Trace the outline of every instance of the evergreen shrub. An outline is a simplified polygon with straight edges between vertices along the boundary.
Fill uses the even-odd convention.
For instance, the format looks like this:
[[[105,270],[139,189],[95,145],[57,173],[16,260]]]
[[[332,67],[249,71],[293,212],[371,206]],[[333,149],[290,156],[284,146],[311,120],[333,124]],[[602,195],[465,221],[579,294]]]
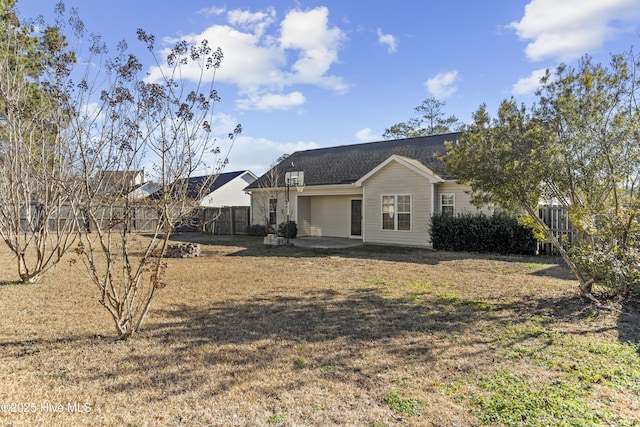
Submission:
[[[481,213],[477,214],[462,214],[454,216],[443,214],[433,215],[431,223],[431,241],[434,249],[440,250],[508,254],[516,254],[529,255],[536,254],[537,242],[531,230],[518,222],[516,218],[506,215],[496,214],[489,216]]]

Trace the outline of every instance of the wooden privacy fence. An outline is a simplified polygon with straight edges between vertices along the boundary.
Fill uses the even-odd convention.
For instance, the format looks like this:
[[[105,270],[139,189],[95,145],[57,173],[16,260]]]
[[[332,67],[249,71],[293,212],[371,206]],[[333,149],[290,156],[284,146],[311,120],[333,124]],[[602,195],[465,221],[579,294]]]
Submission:
[[[246,206],[238,206],[234,207],[210,208],[204,208],[202,214],[202,231],[213,234],[233,235],[234,234],[247,234],[250,218],[250,208]]]
[[[120,231],[124,229],[125,225],[132,232],[152,232],[156,230],[160,215],[157,208],[152,206],[137,206],[129,207],[130,211],[129,215],[125,217],[125,206],[103,206],[96,209],[96,216],[103,227],[111,225],[112,229]],[[89,225],[85,221],[85,227]]]
[[[569,219],[567,210],[561,206],[551,205],[539,206],[539,216],[550,228],[552,233],[561,243],[565,248],[569,247],[574,241],[576,237],[575,231]],[[552,243],[544,243],[540,242],[538,245],[538,252],[542,254],[556,254],[557,252],[551,244]]]
[[[96,219],[102,228],[110,227],[114,230],[123,230],[126,223],[128,230],[135,232],[151,232],[155,230],[159,219],[159,213],[156,207],[150,206],[129,206],[129,215],[125,215],[125,207],[117,205],[104,205],[95,208]],[[96,225],[90,224],[85,214],[80,210],[74,209],[69,205],[62,205],[58,209],[48,216],[47,226],[48,230],[54,233],[75,231],[79,228],[83,231],[91,231]],[[44,217],[40,206],[33,204],[28,212],[23,211],[20,220],[20,228],[22,233],[29,233],[33,231],[32,225],[36,230],[39,226],[35,223]]]
[[[249,228],[250,208],[245,206],[238,207],[210,208],[200,208],[196,210],[186,224],[179,226],[176,231],[200,231],[215,234],[246,234]],[[109,227],[113,230],[120,231],[126,226],[130,232],[152,232],[156,230],[160,216],[158,209],[154,206],[129,206],[129,214],[125,216],[125,205],[105,205],[96,207],[94,211],[101,227]],[[67,232],[76,231],[79,226],[82,231],[91,231],[96,225],[90,224],[82,211],[74,210],[69,206],[63,205],[53,214],[49,216],[47,227],[52,232]],[[38,228],[34,221],[38,221],[43,215],[39,207],[35,205],[29,210],[30,218],[25,210],[20,219],[22,233],[31,233],[30,224]]]

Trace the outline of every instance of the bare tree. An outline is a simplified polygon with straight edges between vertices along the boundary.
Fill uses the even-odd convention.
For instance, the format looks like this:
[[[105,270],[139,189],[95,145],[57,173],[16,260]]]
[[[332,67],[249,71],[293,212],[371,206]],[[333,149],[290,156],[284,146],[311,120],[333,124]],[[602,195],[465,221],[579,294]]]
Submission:
[[[205,40],[195,46],[179,41],[161,62],[154,55],[154,37],[139,29],[138,38],[151,54],[155,64],[146,75],[137,56],[130,53],[125,42],[119,43],[115,57],[107,58],[107,50],[100,37],[87,34],[76,10],[67,11],[63,3],[56,4],[57,18],[55,25],[21,25],[10,1],[0,6],[0,151],[0,236],[17,256],[20,279],[33,282],[60,260],[67,250],[74,246],[79,259],[86,264],[91,280],[100,292],[99,301],[110,313],[120,336],[129,337],[141,328],[156,292],[163,286],[164,256],[172,232],[200,203],[204,190],[227,163],[227,156],[241,130],[240,124],[229,135],[229,144],[220,143],[212,136],[214,106],[221,100],[213,86],[223,55],[220,49],[212,49]],[[140,208],[153,209],[155,216],[148,238],[133,248],[131,227]],[[130,195],[138,182],[132,177],[144,169],[152,172],[150,177],[161,188],[155,197],[137,200]],[[194,187],[189,179],[197,172],[209,170],[206,161],[215,163],[215,173]],[[83,40],[91,41],[87,54],[82,51]]]
[[[204,195],[201,191],[211,185],[206,179],[195,189],[189,178],[199,171],[204,171],[207,157],[213,157],[219,173],[226,164],[228,152],[241,131],[240,124],[229,134],[230,142],[224,150],[211,135],[214,105],[220,100],[212,84],[223,57],[221,49],[213,50],[206,40],[191,46],[182,41],[176,44],[164,61],[157,61],[154,54],[154,37],[138,29],[138,39],[145,44],[155,61],[159,77],[140,76],[143,66],[136,56],[127,52],[127,45],[120,43],[117,58],[105,61],[105,74],[109,80],[105,87],[92,86],[93,75],[86,74],[80,83],[74,86],[70,133],[69,137],[76,141],[75,166],[79,187],[77,202],[92,232],[80,233],[77,251],[87,267],[93,282],[100,291],[99,301],[110,313],[119,335],[125,339],[141,329],[156,292],[164,286],[163,275],[166,266],[163,259],[170,237],[176,226],[190,216]],[[137,201],[128,197],[131,182],[128,173],[114,174],[105,171],[137,171],[145,166],[149,166],[160,189],[153,197]],[[136,237],[129,229],[139,206],[156,209],[157,220],[142,248],[133,249],[132,242]],[[105,52],[97,37],[91,48],[91,63],[99,63],[99,56]],[[187,66],[200,72],[195,84],[181,78]]]
[[[68,178],[71,170],[70,142],[61,135],[68,123],[68,112],[64,107],[64,95],[60,90],[61,84],[69,77],[75,58],[58,26],[47,27],[41,23],[20,23],[12,2],[0,5],[0,34],[0,236],[16,257],[18,275],[23,282],[34,282],[59,262],[67,250],[74,245],[75,236],[72,232],[75,223],[73,186]],[[76,33],[81,30],[73,13],[69,22],[71,31]]]
[[[283,154],[276,159],[265,174],[260,179],[258,183],[259,190],[253,193],[253,208],[262,220],[265,226],[269,229],[276,227],[273,231],[277,231],[277,218],[271,218],[272,214],[280,209],[281,217],[285,216],[284,204],[282,198],[282,190],[279,186],[279,180],[282,174],[279,166],[289,155]]]

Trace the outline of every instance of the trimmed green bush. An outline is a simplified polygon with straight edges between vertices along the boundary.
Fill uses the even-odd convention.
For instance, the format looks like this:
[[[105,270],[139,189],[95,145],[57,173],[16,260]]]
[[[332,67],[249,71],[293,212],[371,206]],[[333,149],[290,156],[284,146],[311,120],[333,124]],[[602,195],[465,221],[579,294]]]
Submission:
[[[267,227],[267,226],[259,224],[254,224],[249,227],[246,233],[250,236],[264,237],[268,234],[274,232]]]
[[[432,217],[431,224],[431,240],[434,249],[453,251],[465,251],[487,253],[514,254],[536,254],[537,242],[533,235],[532,231],[519,223],[516,218],[498,214],[490,216],[481,214],[463,214],[455,216],[439,214]]]
[[[298,230],[297,225],[295,221],[289,221],[288,224],[288,228],[287,225],[287,221],[280,223],[278,227],[278,236],[292,238],[296,238],[297,236]],[[287,233],[288,231],[288,235],[287,237]]]

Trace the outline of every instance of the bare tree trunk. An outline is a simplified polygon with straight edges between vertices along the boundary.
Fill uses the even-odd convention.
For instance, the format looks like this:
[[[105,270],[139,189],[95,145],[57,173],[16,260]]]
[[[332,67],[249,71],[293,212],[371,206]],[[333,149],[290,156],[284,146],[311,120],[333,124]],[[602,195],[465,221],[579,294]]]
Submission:
[[[593,280],[589,279],[586,279],[579,269],[570,257],[561,243],[553,233],[547,224],[540,218],[532,207],[528,205],[525,205],[525,209],[529,215],[542,229],[548,242],[552,244],[559,254],[565,263],[570,269],[578,281],[581,295],[599,304],[599,302],[592,294]]]

